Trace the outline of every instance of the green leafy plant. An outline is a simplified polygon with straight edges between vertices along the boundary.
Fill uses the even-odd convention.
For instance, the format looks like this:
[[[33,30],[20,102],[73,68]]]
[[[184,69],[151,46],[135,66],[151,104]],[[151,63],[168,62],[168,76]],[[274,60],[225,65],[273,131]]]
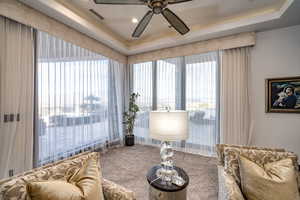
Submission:
[[[135,122],[137,112],[139,111],[139,107],[136,103],[136,99],[140,96],[138,93],[132,93],[130,96],[129,102],[129,106],[128,111],[123,113],[124,119],[123,124],[127,125],[126,126],[126,133],[127,135],[131,135],[133,134],[133,130]]]

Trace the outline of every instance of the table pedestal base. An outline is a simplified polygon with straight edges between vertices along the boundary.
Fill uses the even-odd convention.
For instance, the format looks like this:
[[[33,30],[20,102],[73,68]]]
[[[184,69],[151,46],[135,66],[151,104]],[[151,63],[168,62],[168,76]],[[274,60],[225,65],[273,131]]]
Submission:
[[[187,198],[187,187],[189,183],[189,178],[186,172],[181,168],[174,166],[174,168],[180,177],[184,180],[184,185],[166,184],[166,182],[161,180],[157,175],[156,171],[162,167],[159,165],[153,167],[148,171],[147,176],[147,180],[149,184],[149,200],[186,200]]]
[[[149,186],[149,200],[186,200],[187,192],[186,193],[187,188],[184,189],[176,192],[166,192],[158,190],[151,186]]]

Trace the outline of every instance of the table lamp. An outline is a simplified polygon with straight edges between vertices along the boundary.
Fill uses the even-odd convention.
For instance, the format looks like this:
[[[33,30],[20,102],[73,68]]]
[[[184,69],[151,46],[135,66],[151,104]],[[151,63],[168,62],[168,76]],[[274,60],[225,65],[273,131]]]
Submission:
[[[174,154],[170,142],[175,141],[186,140],[188,137],[188,113],[185,111],[180,111],[178,110],[172,111],[166,110],[168,111],[154,111],[150,112],[149,122],[149,126],[150,138],[156,139],[162,141],[161,146],[160,154],[161,158],[161,167],[156,172],[156,176],[162,180],[163,182],[170,183],[181,186],[185,183],[183,179],[179,176],[177,172],[173,166],[173,156]]]

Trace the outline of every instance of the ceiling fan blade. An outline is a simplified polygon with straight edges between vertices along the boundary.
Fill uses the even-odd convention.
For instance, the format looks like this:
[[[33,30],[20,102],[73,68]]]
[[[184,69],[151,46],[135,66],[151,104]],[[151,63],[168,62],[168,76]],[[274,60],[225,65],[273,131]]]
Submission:
[[[139,23],[135,29],[132,35],[132,37],[136,37],[136,38],[140,36],[144,31],[147,26],[152,18],[153,14],[154,14],[153,11],[148,11]]]
[[[170,10],[170,9],[166,8],[162,11],[162,14],[170,24],[173,27],[181,34],[183,35],[190,31],[190,30],[184,22],[176,15]]]
[[[173,4],[182,3],[190,1],[193,1],[191,0],[169,0],[168,3],[169,4]]]
[[[94,0],[95,4],[109,4],[124,5],[143,5],[148,1],[144,0]]]

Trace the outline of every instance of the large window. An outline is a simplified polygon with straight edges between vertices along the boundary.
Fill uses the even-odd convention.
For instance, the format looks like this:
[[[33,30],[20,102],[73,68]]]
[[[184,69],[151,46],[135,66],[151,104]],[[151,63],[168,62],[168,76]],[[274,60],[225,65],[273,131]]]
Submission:
[[[197,147],[199,145],[203,153],[208,154],[214,152],[214,148],[219,138],[218,125],[218,80],[217,76],[218,76],[217,70],[218,70],[217,53],[211,53],[205,54],[185,57],[186,65],[186,109],[189,113],[189,133],[190,137],[186,142],[192,149]]]
[[[110,104],[109,99],[116,93],[112,91],[115,88],[110,88],[112,79],[110,75],[112,66],[109,66],[111,61],[105,57],[81,48],[49,35],[45,33],[39,32],[38,37],[37,84],[38,116],[37,120],[38,134],[38,163],[39,165],[89,149],[93,148],[97,148],[109,141],[116,139],[116,129],[111,128],[116,122],[108,119],[118,119],[118,117],[110,117],[109,115],[119,115],[114,109],[109,109]],[[112,129],[115,132],[111,135]],[[118,128],[118,123],[114,125]]]
[[[145,101],[142,99],[148,99],[147,104],[147,112],[144,112],[145,103],[141,103],[142,111],[139,115],[144,117],[138,117],[135,133],[139,141],[149,144],[156,144],[157,142],[148,138],[148,125],[143,127],[143,131],[140,131],[140,124],[144,124],[148,123],[150,109],[156,110],[167,109],[180,109],[189,111],[189,138],[187,141],[174,143],[175,146],[185,151],[200,153],[208,155],[214,154],[214,147],[219,138],[218,123],[218,58],[216,51],[211,53],[161,60],[151,62],[135,64],[133,66],[133,92],[140,92],[141,98],[139,101]]]
[[[140,94],[140,95],[137,100],[137,104],[138,104],[140,108],[140,112],[138,113],[137,118],[135,124],[134,134],[137,136],[137,140],[145,141],[148,140],[149,118],[148,119],[149,113],[152,109],[153,104],[152,99],[153,101],[153,92],[152,88],[153,84],[153,78],[152,74],[153,74],[152,62],[145,62],[147,63],[136,64],[138,65],[133,65],[133,79],[135,80],[133,83],[133,90],[138,93]]]
[[[156,72],[157,78],[157,108],[158,110],[162,109],[166,109],[166,108],[175,110],[176,106],[176,78],[177,64],[177,59],[167,59],[165,60],[159,60],[155,63],[157,63],[156,70],[157,68],[157,74]]]

